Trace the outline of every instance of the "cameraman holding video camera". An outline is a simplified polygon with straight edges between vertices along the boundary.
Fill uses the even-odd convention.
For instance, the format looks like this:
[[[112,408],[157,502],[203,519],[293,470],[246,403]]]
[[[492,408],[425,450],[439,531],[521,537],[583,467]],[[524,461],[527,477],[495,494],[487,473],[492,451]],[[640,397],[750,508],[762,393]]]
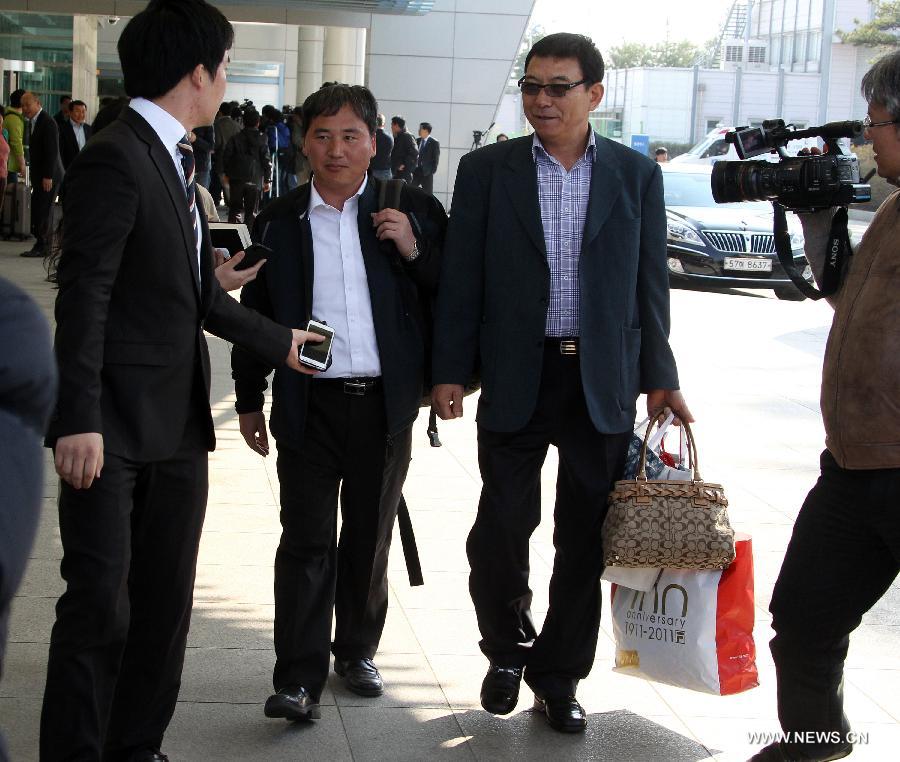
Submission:
[[[880,207],[857,248],[838,271],[835,291],[827,298],[836,309],[824,359],[821,406],[826,432],[826,448],[821,457],[821,475],[800,510],[770,604],[776,636],[770,643],[778,678],[778,714],[786,739],[766,747],[753,757],[752,762],[795,760],[837,760],[852,753],[850,724],[843,711],[843,667],[852,631],[893,582],[900,568],[900,371],[900,250],[900,191],[893,192]],[[881,58],[862,78],[862,93],[869,104],[864,136],[872,142],[879,175],[896,186],[900,177],[900,50]],[[800,215],[805,233],[807,254],[819,284],[837,249],[837,240],[830,234],[835,208]]]

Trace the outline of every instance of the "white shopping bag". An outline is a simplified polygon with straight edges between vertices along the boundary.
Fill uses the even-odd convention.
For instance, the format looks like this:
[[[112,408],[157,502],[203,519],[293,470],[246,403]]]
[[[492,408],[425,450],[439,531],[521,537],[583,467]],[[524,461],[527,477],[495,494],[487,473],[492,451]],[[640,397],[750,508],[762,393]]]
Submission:
[[[736,541],[736,559],[725,571],[664,570],[648,592],[618,586],[613,588],[612,601],[613,627],[616,646],[615,671],[694,690],[721,695],[737,693],[758,685],[753,636],[754,606],[752,548],[749,536],[740,536]]]

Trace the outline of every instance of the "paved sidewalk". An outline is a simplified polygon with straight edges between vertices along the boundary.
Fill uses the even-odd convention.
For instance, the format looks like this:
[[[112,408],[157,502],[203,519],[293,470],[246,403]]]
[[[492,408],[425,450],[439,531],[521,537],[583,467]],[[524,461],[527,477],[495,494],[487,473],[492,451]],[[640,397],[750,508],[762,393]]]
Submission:
[[[588,732],[574,737],[555,733],[529,710],[532,696],[524,685],[517,712],[503,719],[481,711],[477,695],[486,664],[477,647],[478,633],[468,590],[464,540],[472,522],[480,486],[475,451],[474,399],[466,399],[466,418],[440,426],[442,449],[427,446],[424,415],[415,428],[414,456],[406,491],[416,529],[426,580],[424,588],[409,588],[398,538],[391,559],[391,600],[387,626],[378,660],[388,688],[378,700],[355,697],[333,679],[323,698],[323,719],[307,726],[264,719],[261,706],[269,692],[272,663],[272,564],[279,533],[274,457],[263,459],[248,450],[238,434],[225,342],[210,338],[214,367],[213,404],[220,446],[211,459],[211,491],[198,571],[194,613],[180,701],[163,748],[173,760],[434,760],[446,758],[490,760],[595,760],[599,762],[691,762],[702,759],[743,760],[757,747],[747,733],[777,731],[773,667],[766,645],[771,635],[767,605],[795,516],[816,475],[823,434],[818,408],[820,363],[831,314],[826,304],[777,302],[770,294],[672,292],[673,340],[685,392],[694,414],[704,476],[727,486],[733,525],[753,535],[756,567],[758,661],[762,686],[739,696],[715,697],[651,683],[612,672],[613,647],[605,582],[603,627],[594,671],[580,686],[579,697],[590,715]],[[0,717],[14,760],[36,760],[38,720],[53,607],[62,587],[57,568],[61,554],[55,515],[56,484],[48,470],[42,523],[28,573],[14,607],[6,672],[0,685]],[[853,637],[847,671],[846,707],[856,730],[870,734],[851,759],[884,761],[898,758],[900,722],[900,587],[895,584]],[[544,473],[545,519],[532,541],[532,574],[537,618],[547,610],[547,585],[553,558],[551,515],[557,459],[551,451]],[[40,262],[17,257],[26,246],[0,242],[0,274],[24,286],[51,315],[54,290],[44,281]]]

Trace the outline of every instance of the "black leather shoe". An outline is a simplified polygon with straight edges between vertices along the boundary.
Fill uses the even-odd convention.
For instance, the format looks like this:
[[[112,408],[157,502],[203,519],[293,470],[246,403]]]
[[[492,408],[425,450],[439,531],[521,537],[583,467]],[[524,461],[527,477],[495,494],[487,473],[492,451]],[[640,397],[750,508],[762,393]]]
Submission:
[[[586,716],[583,708],[573,696],[554,698],[535,698],[534,709],[544,713],[550,726],[557,731],[568,733],[584,732],[587,724]]]
[[[487,711],[496,715],[506,715],[513,711],[517,705],[521,680],[523,672],[523,668],[503,667],[491,664],[483,681],[480,694],[481,705]]]
[[[43,250],[32,249],[32,250],[27,251],[20,254],[21,257],[30,258],[42,258],[46,255]]]
[[[756,754],[747,762],[833,762],[849,756],[853,749],[852,744],[844,744],[828,752],[824,752],[819,756],[804,756],[800,758],[795,758],[789,755],[778,742],[767,745]]]
[[[292,721],[306,721],[321,718],[321,712],[319,704],[303,686],[292,686],[283,689],[270,696],[265,703],[264,711],[265,717],[286,719]]]
[[[335,659],[334,668],[336,674],[343,678],[347,688],[355,694],[365,697],[376,697],[382,695],[384,687],[382,678],[372,659],[366,658],[343,660]]]

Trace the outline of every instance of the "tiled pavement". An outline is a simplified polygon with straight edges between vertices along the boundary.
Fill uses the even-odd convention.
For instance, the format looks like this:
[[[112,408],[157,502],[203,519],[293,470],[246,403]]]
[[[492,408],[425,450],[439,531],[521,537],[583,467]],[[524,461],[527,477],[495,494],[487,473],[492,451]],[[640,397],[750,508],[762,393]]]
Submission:
[[[413,463],[405,491],[416,528],[426,580],[425,588],[409,588],[398,541],[391,559],[391,606],[378,662],[388,687],[379,699],[358,699],[333,679],[323,697],[323,719],[306,727],[264,719],[261,705],[269,692],[272,661],[272,561],[279,534],[274,458],[262,459],[246,449],[237,431],[224,342],[211,337],[214,365],[213,404],[220,444],[211,459],[211,492],[198,572],[195,609],[180,701],[164,747],[173,760],[411,760],[447,758],[491,760],[597,760],[601,762],[692,762],[699,759],[742,760],[753,750],[748,731],[777,731],[773,669],[767,646],[770,633],[767,604],[797,509],[816,476],[823,435],[818,409],[819,374],[830,309],[824,304],[778,302],[767,291],[760,294],[672,292],[673,340],[685,392],[694,413],[704,476],[727,485],[733,524],[754,536],[760,688],[735,697],[715,697],[651,683],[611,672],[613,646],[607,606],[594,670],[578,694],[590,715],[588,732],[574,737],[557,734],[529,710],[531,694],[524,688],[517,712],[504,719],[487,715],[478,705],[478,689],[486,664],[478,650],[475,618],[467,591],[464,540],[473,519],[479,488],[472,399],[463,420],[441,426],[442,449],[428,448],[422,419],[417,425]],[[0,717],[14,760],[36,760],[38,716],[54,602],[62,588],[57,566],[61,554],[55,517],[55,483],[48,472],[43,517],[29,572],[14,606],[6,673],[0,686]],[[847,711],[856,729],[870,735],[852,759],[896,760],[900,736],[900,614],[900,586],[895,584],[854,636],[847,671]],[[556,460],[552,451],[545,467],[545,519],[532,541],[532,575],[538,619],[547,607],[546,587],[552,562],[551,516]],[[26,287],[51,316],[53,295],[36,261],[19,259],[20,245],[0,242],[0,274]]]

